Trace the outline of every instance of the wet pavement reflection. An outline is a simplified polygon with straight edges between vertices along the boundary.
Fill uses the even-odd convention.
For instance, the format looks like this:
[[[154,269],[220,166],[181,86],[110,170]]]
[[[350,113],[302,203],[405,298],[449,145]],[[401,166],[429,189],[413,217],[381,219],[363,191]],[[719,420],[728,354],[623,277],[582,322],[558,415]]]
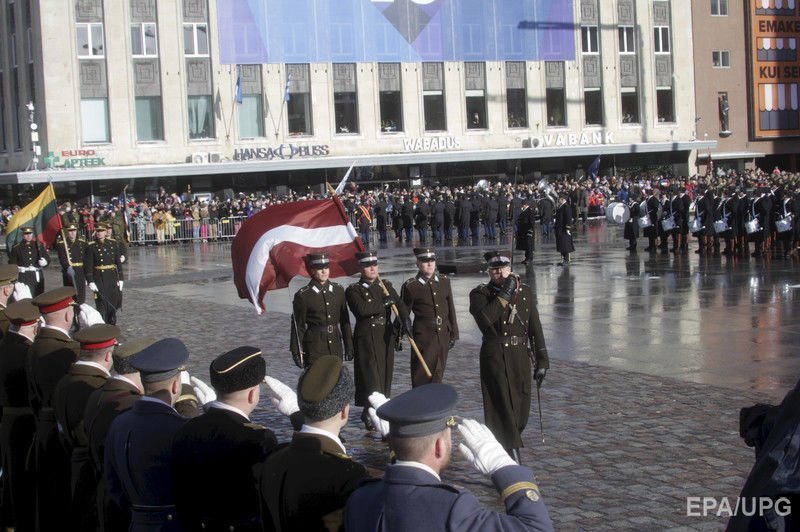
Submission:
[[[779,396],[800,377],[800,321],[795,319],[800,311],[800,262],[793,260],[698,256],[690,249],[689,255],[628,253],[619,227],[596,221],[577,229],[572,265],[560,268],[553,241],[539,241],[532,265],[515,264],[515,269],[534,290],[551,359],[573,360],[652,375],[745,390],[755,390]],[[220,304],[247,306],[251,303],[238,298],[231,277],[230,244],[217,242],[130,248],[126,288],[199,302],[210,301]],[[462,343],[479,345],[481,336],[468,312],[468,291],[488,278],[484,273],[451,276]],[[379,246],[382,274],[397,286],[416,272],[410,246],[393,242]],[[501,243],[482,242],[461,247],[436,246],[440,264],[453,261],[482,263],[483,251],[511,246],[509,236]],[[292,294],[308,281],[296,278],[289,288],[267,294],[267,317],[289,313]],[[515,261],[523,260],[520,252],[516,252]],[[355,280],[339,279],[345,285]]]

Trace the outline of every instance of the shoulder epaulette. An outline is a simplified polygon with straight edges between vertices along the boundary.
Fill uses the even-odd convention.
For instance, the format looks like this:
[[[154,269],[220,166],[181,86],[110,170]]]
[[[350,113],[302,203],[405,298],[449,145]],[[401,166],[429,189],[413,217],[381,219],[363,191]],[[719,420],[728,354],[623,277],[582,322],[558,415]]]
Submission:
[[[246,423],[242,425],[246,427],[253,430],[265,430],[266,427],[263,426],[257,423],[251,423]]]
[[[302,287],[298,290],[298,293],[301,293],[307,291],[309,289],[309,285],[306,285]]]
[[[88,245],[95,245],[96,243],[96,241],[92,240],[94,241],[88,242]]]

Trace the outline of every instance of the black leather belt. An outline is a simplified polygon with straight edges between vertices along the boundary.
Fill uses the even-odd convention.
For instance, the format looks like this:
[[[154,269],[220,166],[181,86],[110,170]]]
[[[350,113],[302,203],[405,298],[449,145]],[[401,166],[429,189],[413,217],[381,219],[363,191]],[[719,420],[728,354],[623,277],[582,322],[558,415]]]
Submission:
[[[308,328],[315,330],[324,331],[328,333],[329,334],[331,334],[337,331],[337,326],[335,325],[314,325]]]
[[[419,322],[430,323],[440,326],[443,324],[443,319],[439,316],[435,316],[437,317],[424,317],[416,318],[415,316],[415,322]]]
[[[528,339],[527,337],[515,336],[484,336],[483,339],[485,341],[489,341],[501,343],[507,346],[527,345]]]
[[[385,325],[386,321],[385,316],[373,316],[369,318],[370,322],[374,325]]]

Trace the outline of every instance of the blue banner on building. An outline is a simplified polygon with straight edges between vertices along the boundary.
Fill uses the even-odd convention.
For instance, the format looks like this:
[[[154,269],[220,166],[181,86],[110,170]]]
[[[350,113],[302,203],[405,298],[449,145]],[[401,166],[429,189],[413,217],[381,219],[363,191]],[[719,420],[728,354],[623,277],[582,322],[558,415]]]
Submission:
[[[572,0],[218,0],[220,59],[223,64],[363,62],[478,61],[534,60],[575,61],[575,25]]]

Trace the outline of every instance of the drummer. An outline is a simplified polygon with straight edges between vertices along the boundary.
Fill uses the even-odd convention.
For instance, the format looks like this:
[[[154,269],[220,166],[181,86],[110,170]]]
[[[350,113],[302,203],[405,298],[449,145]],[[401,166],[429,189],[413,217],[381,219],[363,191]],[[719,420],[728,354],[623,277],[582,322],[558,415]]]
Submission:
[[[641,215],[639,203],[639,193],[638,188],[634,187],[630,191],[627,202],[625,206],[629,213],[628,219],[625,223],[623,237],[628,240],[629,244],[626,249],[633,255],[637,253],[637,242],[639,235],[638,217]]]

